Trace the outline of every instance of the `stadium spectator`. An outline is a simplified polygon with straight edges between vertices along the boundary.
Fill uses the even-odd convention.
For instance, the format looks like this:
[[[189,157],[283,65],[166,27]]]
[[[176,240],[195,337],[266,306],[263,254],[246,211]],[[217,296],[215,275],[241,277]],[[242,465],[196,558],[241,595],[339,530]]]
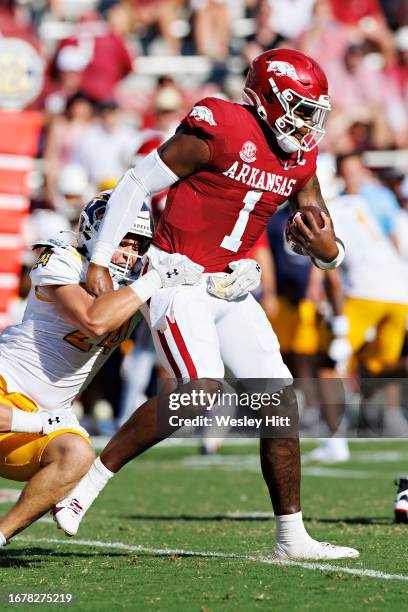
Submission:
[[[372,18],[382,21],[384,18],[379,0],[331,0],[333,11],[336,19],[341,22],[349,26],[356,26],[363,18]]]
[[[251,64],[254,58],[266,50],[284,45],[285,38],[275,30],[273,19],[271,19],[273,11],[271,6],[269,0],[261,0],[256,17],[256,27],[255,32],[248,37],[244,49],[243,54],[248,65]]]
[[[366,53],[365,43],[361,41],[349,45],[346,50],[342,61],[331,63],[326,67],[331,88],[331,94],[334,106],[348,118],[357,113],[364,113],[374,120],[380,115],[380,121],[383,122],[384,113],[381,108],[385,109],[387,98],[386,91],[386,82],[384,74],[380,71],[374,69],[365,61]]]
[[[229,49],[231,32],[230,29],[230,6],[228,0],[190,0],[190,6],[193,13],[193,26],[195,47],[197,54],[207,56],[212,60],[213,67],[208,81],[213,81],[217,83],[223,83],[227,73],[226,63]]]
[[[352,153],[347,155],[339,156],[337,164],[338,173],[344,182],[344,193],[352,195],[360,194],[369,207],[371,215],[373,215],[384,234],[393,242],[395,248],[398,250],[398,245],[396,237],[396,222],[399,209],[398,202],[392,191],[380,183],[369,169],[364,164],[360,156]]]
[[[89,96],[99,101],[107,100],[113,98],[117,84],[132,71],[132,60],[124,39],[128,29],[128,22],[119,11],[126,10],[120,5],[115,5],[107,13],[107,22],[101,20],[96,13],[90,13],[83,16],[80,22],[75,25],[72,35],[61,43],[56,54],[57,59],[62,50],[66,46],[73,46],[79,48],[85,64],[81,77],[80,88]]]
[[[102,181],[118,179],[127,167],[139,141],[137,133],[134,129],[122,121],[122,116],[114,99],[98,103],[98,119],[85,130],[74,154],[75,160],[86,168],[88,179],[96,189]]]
[[[174,133],[182,116],[184,106],[182,97],[178,90],[175,87],[169,86],[160,90],[155,97],[154,101],[155,121],[154,128],[158,130],[163,136],[163,141],[165,139]]]
[[[50,92],[47,92],[45,98],[45,107],[48,112],[55,115],[64,112],[68,100],[80,91],[83,70],[87,67],[88,59],[79,46],[65,45],[57,54],[52,72],[54,76],[54,80],[50,86]]]
[[[312,16],[312,11],[315,0],[268,0],[272,10],[270,19],[273,27],[282,37],[289,39],[296,39],[302,32],[310,27]]]
[[[355,191],[341,195],[330,203],[330,211],[336,230],[344,239],[346,250],[345,260],[341,268],[346,299],[345,304],[345,314],[349,323],[348,336],[355,359],[364,365],[363,373],[380,376],[385,368],[392,367],[398,361],[404,341],[408,308],[408,290],[404,281],[406,274],[404,265],[399,255],[391,243],[386,237],[378,219],[373,213],[372,201]],[[388,405],[384,413],[384,435],[397,436],[408,431],[408,425],[399,405]],[[355,367],[355,362],[351,361],[350,367]]]
[[[408,123],[407,119],[408,107],[408,26],[404,26],[397,31],[395,37],[395,42],[397,53],[395,60],[386,68],[387,85],[389,93],[389,98],[393,103],[393,108],[394,124],[398,126],[398,130],[395,130],[395,137],[397,146],[402,147],[407,146],[408,142]]]
[[[6,37],[16,37],[24,40],[30,43],[38,50],[41,48],[41,42],[36,36],[31,24],[27,23],[18,11],[15,0],[3,0],[0,4],[0,35]]]
[[[183,0],[127,0],[127,3],[131,10],[133,27],[136,32],[144,54],[148,54],[155,51],[154,47],[156,46],[159,38],[160,50],[163,54],[178,55],[180,52],[180,38],[176,34],[175,23],[178,17],[179,12],[183,4]]]
[[[53,202],[55,209],[71,223],[72,229],[77,230],[76,226],[83,208],[92,195],[85,168],[79,164],[73,163],[64,165],[58,177],[57,193]]]
[[[75,161],[76,152],[84,134],[90,125],[93,118],[94,108],[93,102],[82,92],[77,92],[67,100],[67,102],[64,114],[56,116],[51,122],[46,139],[44,156],[45,162],[45,171],[48,197],[50,201],[53,201],[57,193],[57,185],[59,172],[64,165]]]
[[[332,5],[330,0],[316,0],[314,5],[310,27],[302,32],[297,40],[297,45],[301,51],[312,56],[327,70],[331,64],[341,62],[349,42],[350,36],[345,26],[335,19],[332,9]]]
[[[398,200],[401,209],[397,215],[396,224],[396,234],[401,256],[406,264],[407,278],[408,280],[408,181],[403,172],[397,169],[389,169],[386,179],[388,179],[388,184],[393,190]]]

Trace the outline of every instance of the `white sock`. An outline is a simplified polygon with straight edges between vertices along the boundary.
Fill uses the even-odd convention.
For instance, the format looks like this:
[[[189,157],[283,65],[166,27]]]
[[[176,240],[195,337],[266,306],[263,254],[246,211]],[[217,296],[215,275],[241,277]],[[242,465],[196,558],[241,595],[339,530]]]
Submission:
[[[67,497],[77,499],[85,511],[87,510],[114,475],[101,461],[99,456],[94,462],[88,472],[80,481]]]
[[[4,535],[0,530],[0,547],[6,546],[8,544],[8,540],[7,540]]]
[[[294,545],[298,546],[302,542],[309,542],[311,539],[304,526],[302,516],[302,511],[292,514],[275,516],[276,530],[276,543],[290,547]]]

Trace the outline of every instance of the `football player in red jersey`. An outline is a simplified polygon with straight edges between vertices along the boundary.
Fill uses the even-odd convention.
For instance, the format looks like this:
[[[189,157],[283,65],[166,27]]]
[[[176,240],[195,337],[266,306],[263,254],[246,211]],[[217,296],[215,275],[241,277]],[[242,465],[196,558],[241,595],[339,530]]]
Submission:
[[[241,278],[241,285],[251,288],[259,278],[257,264],[245,258],[277,207],[288,199],[295,209],[309,204],[321,207],[324,224],[321,229],[307,211],[308,228],[299,214],[292,234],[321,268],[330,269],[340,264],[345,252],[337,239],[315,175],[318,143],[324,134],[324,121],[330,109],[327,79],[318,64],[310,58],[294,50],[273,49],[257,57],[250,68],[244,87],[245,105],[212,98],[201,99],[181,123],[175,135],[124,175],[112,195],[93,254],[87,278],[88,290],[97,295],[111,290],[111,283],[107,266],[114,250],[146,197],[170,186],[165,209],[153,239],[153,251],[159,259],[167,253],[179,252],[205,267],[204,282],[195,288],[163,292],[150,302],[150,323],[158,355],[167,369],[175,378],[193,382],[198,379],[211,390],[224,375],[224,364],[238,378],[277,379],[283,389],[281,403],[295,421],[297,413],[296,401],[291,385],[291,376],[280,355],[278,342],[262,309],[252,296],[237,300],[218,274],[233,269]],[[262,438],[260,445],[262,472],[269,490],[276,518],[276,542],[273,549],[274,558],[329,559],[358,556],[357,550],[318,542],[309,536],[303,525],[300,503],[300,457],[298,437]],[[87,476],[57,508],[56,521],[68,534],[74,534],[84,513],[112,475],[126,463],[159,441],[157,432],[158,400],[153,398],[140,407],[112,439]]]

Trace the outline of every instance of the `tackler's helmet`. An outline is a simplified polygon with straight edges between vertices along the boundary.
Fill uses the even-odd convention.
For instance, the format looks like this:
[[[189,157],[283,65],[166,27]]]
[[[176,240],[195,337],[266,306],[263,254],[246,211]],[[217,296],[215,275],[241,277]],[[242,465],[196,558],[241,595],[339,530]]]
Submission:
[[[107,204],[112,191],[106,191],[100,193],[91,200],[85,207],[81,213],[79,221],[77,246],[77,250],[85,257],[90,260],[94,243],[97,237],[100,224],[104,216]],[[138,241],[138,263],[149,248],[153,234],[154,229],[149,208],[145,203],[142,207],[127,235],[134,235]],[[137,270],[138,264],[134,266],[130,266],[131,254],[121,250],[119,245],[116,250],[125,253],[127,263],[123,266],[118,265],[111,262],[109,268],[112,278],[120,284],[132,278]]]
[[[281,148],[286,152],[309,151],[316,147],[325,134],[324,123],[331,108],[329,99],[327,78],[318,63],[303,53],[288,49],[272,49],[256,57],[248,72],[244,87],[244,100],[255,107],[260,118],[265,121],[275,134]],[[294,137],[295,132],[303,128],[305,133],[301,140]]]

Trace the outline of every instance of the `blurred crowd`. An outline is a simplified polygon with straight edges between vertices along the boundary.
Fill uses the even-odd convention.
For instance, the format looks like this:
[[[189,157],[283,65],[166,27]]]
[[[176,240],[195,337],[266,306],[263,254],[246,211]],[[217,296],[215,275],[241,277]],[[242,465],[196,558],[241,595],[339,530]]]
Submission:
[[[380,391],[389,410],[381,417],[387,433],[408,432],[408,423],[400,384],[376,388],[372,378],[405,377],[404,345],[408,298],[402,285],[408,285],[408,97],[408,0],[0,0],[0,36],[23,38],[35,46],[46,64],[46,76],[42,94],[30,107],[43,113],[43,124],[30,217],[26,232],[26,271],[31,263],[28,245],[39,239],[74,231],[82,205],[97,191],[112,188],[126,169],[172,134],[192,103],[208,94],[239,102],[244,75],[250,62],[260,53],[272,47],[294,47],[316,58],[328,75],[332,105],[318,169],[323,191],[339,228],[355,228],[347,244],[350,254],[343,273],[319,274],[307,259],[288,253],[281,238],[289,212],[284,207],[271,222],[254,256],[259,257],[265,272],[259,297],[280,339],[282,349],[295,375],[303,379],[333,377],[348,370],[365,379],[367,402]],[[110,377],[100,376],[82,400],[90,420],[96,400],[109,400],[114,417],[109,426],[116,426],[119,413],[126,414],[154,388],[155,360],[146,330],[141,330],[139,342],[123,351],[110,364]],[[321,385],[302,385],[305,427],[312,427],[326,402]],[[157,219],[165,203],[165,193],[153,200],[153,211]],[[28,286],[23,275],[21,292],[23,297]],[[21,304],[15,306],[15,320],[21,315]],[[369,357],[359,357],[371,345]]]

